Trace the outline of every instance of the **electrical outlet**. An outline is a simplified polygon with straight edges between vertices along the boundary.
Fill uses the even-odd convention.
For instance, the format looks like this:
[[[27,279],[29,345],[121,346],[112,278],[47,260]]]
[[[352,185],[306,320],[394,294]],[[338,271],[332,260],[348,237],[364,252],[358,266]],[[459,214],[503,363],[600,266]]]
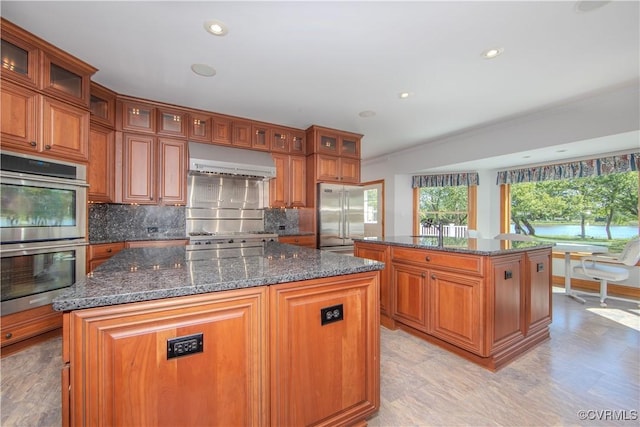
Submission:
[[[167,359],[203,352],[203,333],[200,333],[187,336],[174,338],[167,340]]]
[[[335,305],[330,307],[322,308],[321,311],[321,325],[325,325],[331,323],[343,320],[344,316],[343,304],[338,304],[340,305]]]
[[[278,229],[281,230],[285,230],[285,225],[279,225]]]
[[[147,233],[157,233],[159,231],[158,227],[147,227]]]

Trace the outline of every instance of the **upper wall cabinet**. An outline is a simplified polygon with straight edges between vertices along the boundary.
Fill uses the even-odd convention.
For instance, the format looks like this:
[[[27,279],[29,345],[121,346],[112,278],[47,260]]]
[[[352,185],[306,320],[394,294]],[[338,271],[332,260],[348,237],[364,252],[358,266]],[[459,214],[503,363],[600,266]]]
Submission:
[[[232,123],[232,144],[235,146],[247,148],[251,147],[252,142],[251,127],[251,122],[245,121],[235,121],[235,119]]]
[[[288,130],[280,128],[272,128],[270,138],[270,148],[272,152],[277,152],[294,154],[299,155],[305,155],[306,151],[305,138],[304,132],[300,131]]]
[[[362,135],[314,126],[307,130],[307,152],[310,154],[315,153],[343,157],[347,157],[360,159],[360,145]]]
[[[90,78],[97,70],[93,67],[83,62],[7,21],[2,19],[1,50],[2,60],[1,77],[41,91],[46,94],[77,105],[88,108],[90,97]]]
[[[166,135],[176,137],[186,137],[187,133],[187,115],[185,111],[174,109],[157,108],[158,119],[157,117],[157,135]]]
[[[212,127],[213,121],[211,116],[204,113],[190,112],[189,114],[187,130],[189,140],[208,143],[212,142]]]
[[[111,128],[115,127],[115,120],[116,112],[115,108],[116,100],[116,94],[108,89],[94,82],[91,82],[90,99],[91,122],[100,124]]]
[[[118,121],[120,125],[119,128],[123,130],[146,133],[155,133],[156,125],[156,109],[154,105],[135,101],[121,100],[123,101],[118,101]]]
[[[230,119],[219,116],[214,116],[212,130],[213,130],[212,141],[217,144],[231,145],[232,141],[232,125]]]
[[[252,142],[251,147],[256,150],[269,151],[270,149],[270,143],[269,139],[271,134],[270,128],[260,124],[252,124]]]

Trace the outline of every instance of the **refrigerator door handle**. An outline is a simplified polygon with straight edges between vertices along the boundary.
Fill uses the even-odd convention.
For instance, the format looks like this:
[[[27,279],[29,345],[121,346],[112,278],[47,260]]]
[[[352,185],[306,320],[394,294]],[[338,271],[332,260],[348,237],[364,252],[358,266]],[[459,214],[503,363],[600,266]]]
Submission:
[[[346,208],[344,209],[345,221],[345,228],[343,237],[346,239],[346,238],[350,238],[350,219],[349,215],[350,211],[350,201],[349,192],[345,190],[345,200]]]

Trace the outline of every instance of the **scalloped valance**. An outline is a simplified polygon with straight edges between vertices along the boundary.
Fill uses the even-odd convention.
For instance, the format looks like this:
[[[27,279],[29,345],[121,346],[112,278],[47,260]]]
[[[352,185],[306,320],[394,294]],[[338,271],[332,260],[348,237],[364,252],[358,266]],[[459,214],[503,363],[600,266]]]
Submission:
[[[479,180],[478,173],[474,172],[468,173],[439,174],[435,175],[425,175],[413,176],[412,188],[425,187],[436,187],[459,186],[466,186],[479,185]]]
[[[604,175],[623,172],[636,171],[640,170],[640,152],[594,159],[526,168],[512,170],[498,171],[496,185],[530,182],[538,182],[550,180],[570,179]]]

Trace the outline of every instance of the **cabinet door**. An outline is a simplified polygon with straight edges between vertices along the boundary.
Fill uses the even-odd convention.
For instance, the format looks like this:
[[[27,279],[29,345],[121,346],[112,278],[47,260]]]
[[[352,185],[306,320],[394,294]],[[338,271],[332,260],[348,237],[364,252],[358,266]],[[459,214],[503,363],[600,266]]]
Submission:
[[[306,207],[306,158],[301,156],[289,156],[289,185],[290,191],[289,202],[289,206],[294,207]]]
[[[113,92],[91,81],[90,98],[90,102],[91,122],[96,122],[104,125],[108,127],[115,127],[115,122],[116,112],[115,108],[116,100],[116,94]]]
[[[210,116],[204,114],[200,114],[190,113],[188,121],[189,122],[188,131],[189,140],[198,141],[209,143],[212,141],[212,120]]]
[[[552,292],[551,251],[527,252],[527,263],[528,271],[527,276],[528,282],[528,293],[529,297],[527,301],[527,332],[538,327],[545,327],[551,323],[552,317]]]
[[[77,425],[199,426],[203,425],[232,426],[265,426],[268,422],[267,368],[267,347],[265,343],[267,316],[265,288],[253,288],[249,290],[236,291],[75,311],[71,313],[71,377],[72,411]],[[201,350],[183,356],[178,353],[191,345]],[[182,345],[173,343],[182,339]]]
[[[114,180],[115,166],[114,162],[115,150],[115,130],[97,125],[91,124],[89,140],[89,154],[88,175],[87,180],[89,185],[88,194],[88,200],[92,202],[113,202],[114,196]]]
[[[232,144],[236,146],[243,147],[251,147],[252,140],[251,135],[251,122],[233,121],[232,124]]]
[[[41,51],[42,59],[42,68],[41,72],[42,88],[43,92],[72,103],[88,108],[90,104],[90,77],[97,70],[65,54],[62,55],[46,50]]]
[[[2,107],[0,108],[1,120],[2,147],[11,148],[25,152],[36,152],[39,148],[38,124],[40,107],[40,96],[35,92],[30,90],[6,81],[2,81],[1,89],[1,97]]]
[[[429,311],[431,315],[431,334],[457,346],[483,356],[488,355],[483,344],[484,318],[482,311],[483,304],[482,279],[435,270],[429,270],[428,275],[430,292]]]
[[[360,183],[360,159],[344,158],[340,158],[340,181],[344,183]]]
[[[392,317],[399,322],[407,325],[426,333],[429,329],[427,311],[427,272],[423,269],[393,262],[392,266],[393,300]]]
[[[285,154],[272,153],[272,157],[276,168],[276,174],[275,178],[271,179],[269,183],[269,187],[270,207],[287,207],[288,199],[289,177],[289,156]]]
[[[289,141],[288,134],[285,130],[279,129],[272,129],[271,134],[271,141],[270,148],[272,152],[276,152],[289,153]]]
[[[146,104],[127,101],[122,101],[120,104],[121,124],[122,130],[128,130],[136,132],[151,133],[155,134],[156,126],[156,111],[154,107]]]
[[[376,273],[317,280],[304,286],[283,284],[270,287],[271,321],[270,347],[271,353],[271,426],[356,425],[354,421],[362,420],[379,407],[379,323]]]
[[[259,125],[252,125],[252,137],[251,148],[264,151],[269,151],[270,147],[270,129],[265,126]]]
[[[163,138],[159,138],[158,143],[159,160],[158,173],[158,202],[167,205],[183,205],[186,203],[187,157],[187,142],[184,140],[179,140]]]
[[[340,136],[339,143],[340,152],[340,156],[345,157],[360,158],[360,139],[354,137]]]
[[[166,135],[178,137],[186,137],[187,133],[186,127],[186,112],[179,110],[173,110],[162,108],[157,108],[157,135]]]
[[[331,182],[340,182],[340,173],[339,169],[340,163],[340,158],[338,157],[322,155],[316,155],[316,180]]]
[[[39,74],[40,68],[39,57],[39,49],[35,46],[26,42],[18,35],[12,33],[19,30],[15,27],[3,21],[1,38],[2,64],[0,68],[0,73],[3,79],[10,79],[32,87],[36,88],[39,83]]]
[[[231,121],[227,119],[218,117],[214,117],[213,122],[213,142],[218,144],[231,145],[232,141]]]
[[[43,97],[43,129],[42,140],[44,152],[62,159],[82,161],[86,162],[88,159],[88,147],[90,115],[89,111],[48,97]]]
[[[62,313],[53,310],[51,304],[35,308],[21,311],[16,313],[5,315],[0,318],[0,341],[2,347],[8,346],[58,328],[62,327]]]
[[[330,155],[339,156],[340,152],[339,149],[338,136],[335,134],[327,134],[319,132],[317,136],[316,145],[316,152]]]
[[[525,303],[526,295],[524,278],[521,274],[522,265],[522,258],[519,254],[514,256],[492,258],[494,323],[491,345],[494,350],[501,344],[525,335]]]
[[[358,242],[356,242],[354,246],[354,256],[383,262],[389,265],[389,247],[385,245],[369,245]],[[386,267],[381,273],[380,292],[380,310],[382,314],[389,316],[391,312],[390,308],[390,289],[387,274],[390,268]]]
[[[306,155],[306,148],[305,133],[300,131],[301,132],[291,132],[290,135],[290,150],[289,150],[291,154]]]
[[[156,166],[155,156],[156,148],[155,137],[149,135],[127,134],[123,134],[123,161],[122,198],[124,203],[155,204]]]

